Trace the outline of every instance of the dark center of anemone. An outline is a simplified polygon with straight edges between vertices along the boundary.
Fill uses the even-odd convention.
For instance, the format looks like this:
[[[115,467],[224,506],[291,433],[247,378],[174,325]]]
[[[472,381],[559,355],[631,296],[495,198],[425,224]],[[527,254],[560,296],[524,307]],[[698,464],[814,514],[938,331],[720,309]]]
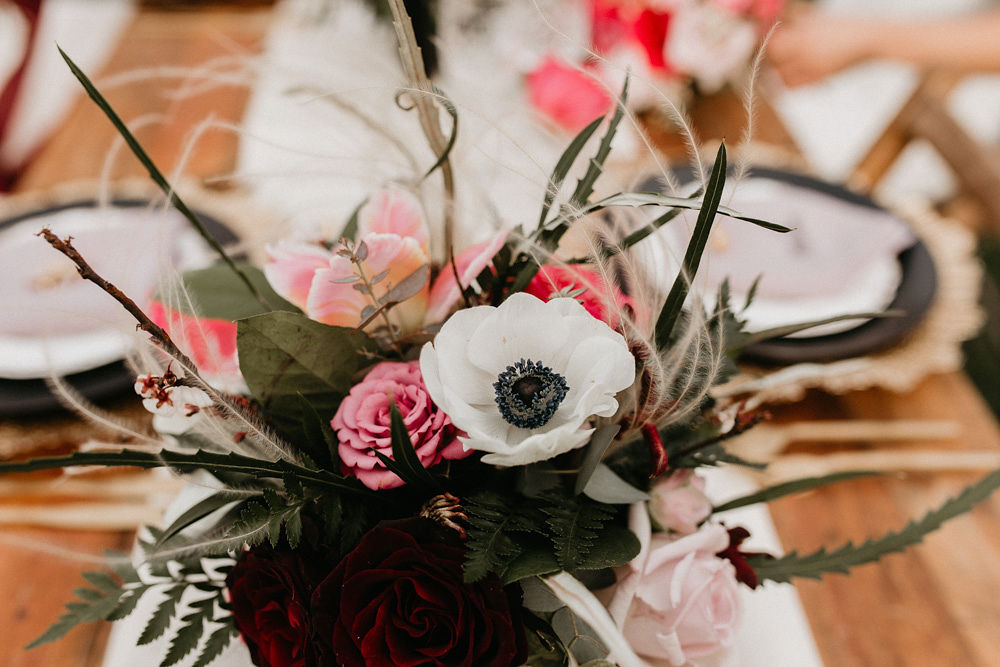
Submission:
[[[564,377],[537,361],[522,359],[508,367],[500,374],[494,384],[495,392],[495,399],[502,417],[510,424],[520,428],[531,429],[539,428],[549,422],[568,392],[569,388]]]

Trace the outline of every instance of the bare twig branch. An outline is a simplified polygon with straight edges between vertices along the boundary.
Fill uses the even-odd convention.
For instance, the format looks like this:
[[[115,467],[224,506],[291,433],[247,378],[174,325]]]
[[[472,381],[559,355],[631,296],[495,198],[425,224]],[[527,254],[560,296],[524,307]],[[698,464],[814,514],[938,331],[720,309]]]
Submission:
[[[137,328],[149,334],[152,339],[165,353],[174,358],[187,369],[196,369],[196,365],[174,343],[167,332],[151,320],[137,304],[117,287],[98,274],[79,253],[72,244],[72,236],[62,240],[45,227],[37,235],[42,237],[54,248],[63,254],[75,264],[81,277],[95,284],[119,302],[137,320]]]
[[[399,43],[400,60],[411,87],[416,89],[416,93],[411,95],[419,116],[421,126],[433,152],[439,157],[447,155],[448,141],[441,130],[438,110],[434,102],[434,88],[426,74],[420,48],[417,43],[413,30],[412,23],[402,0],[388,0],[394,18],[393,22]],[[453,243],[454,209],[454,183],[452,167],[449,159],[445,156],[440,167],[444,183],[445,196],[444,211],[444,243],[445,251],[450,254]]]

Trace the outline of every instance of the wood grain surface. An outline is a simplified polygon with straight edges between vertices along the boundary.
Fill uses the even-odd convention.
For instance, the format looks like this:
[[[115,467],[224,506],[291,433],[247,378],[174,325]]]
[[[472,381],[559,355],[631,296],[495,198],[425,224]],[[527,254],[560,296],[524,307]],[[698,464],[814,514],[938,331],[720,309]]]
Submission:
[[[100,556],[105,549],[130,550],[132,533],[67,531],[29,528],[2,528],[0,548],[0,666],[91,667],[101,666],[108,624],[92,624],[76,628],[63,640],[26,652],[21,648],[43,632],[60,614],[73,589],[81,585],[81,572],[100,567],[72,555]],[[244,57],[258,51],[270,17],[269,10],[216,7],[195,12],[158,12],[146,9],[137,16],[102,73],[88,73],[99,86],[119,73],[158,67],[195,68],[220,59]],[[239,121],[249,93],[245,86],[224,86],[177,100],[164,94],[179,88],[182,78],[149,78],[106,89],[105,95],[126,122],[156,114],[155,122],[142,125],[135,133],[163,171],[168,175],[182,157],[188,132],[211,113],[219,120]],[[17,192],[30,192],[76,180],[95,180],[118,134],[102,114],[82,93],[78,102],[17,183]],[[210,131],[200,139],[182,170],[188,178],[227,174],[235,164],[237,140],[233,134]],[[127,150],[118,152],[111,173],[114,178],[145,175],[142,167]],[[0,427],[0,436],[24,438],[24,430],[11,423],[6,430]],[[72,419],[60,418],[59,427],[72,442]],[[44,546],[66,553],[57,556],[42,550]],[[48,439],[43,442],[49,449],[57,445]]]

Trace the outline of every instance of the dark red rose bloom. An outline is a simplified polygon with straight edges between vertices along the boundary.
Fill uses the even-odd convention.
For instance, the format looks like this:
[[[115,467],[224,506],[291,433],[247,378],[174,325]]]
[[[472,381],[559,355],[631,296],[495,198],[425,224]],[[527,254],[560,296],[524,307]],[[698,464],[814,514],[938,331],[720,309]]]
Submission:
[[[506,667],[523,664],[526,654],[519,601],[510,597],[495,575],[470,585],[463,582],[464,548],[444,541],[437,525],[426,519],[415,518],[397,521],[385,521],[372,529],[317,588],[312,599],[312,611],[317,640],[322,649],[331,651],[337,664],[346,667]]]
[[[265,545],[246,552],[227,577],[227,581],[235,622],[249,649],[254,663],[261,667],[311,667],[316,662],[309,657],[313,654],[310,644],[310,625],[308,611],[310,584],[302,559],[297,552],[276,551]]]
[[[747,561],[747,556],[763,556],[773,558],[770,554],[758,552],[745,552],[740,549],[741,544],[750,536],[750,532],[742,527],[728,529],[730,542],[727,548],[715,555],[728,560],[735,566],[737,580],[754,590],[759,584],[759,577]]]

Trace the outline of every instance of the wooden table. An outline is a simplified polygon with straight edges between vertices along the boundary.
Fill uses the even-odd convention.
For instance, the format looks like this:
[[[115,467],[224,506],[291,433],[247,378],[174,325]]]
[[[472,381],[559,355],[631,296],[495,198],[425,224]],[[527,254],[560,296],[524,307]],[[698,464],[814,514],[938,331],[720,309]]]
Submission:
[[[856,570],[849,578],[833,574],[821,582],[801,582],[797,585],[824,661],[832,667],[954,665],[987,667],[1000,664],[1000,512],[1000,497],[996,497],[969,516],[954,521],[917,548]],[[772,504],[773,517],[784,543],[802,551],[878,535],[900,526],[958,491],[977,476],[969,474],[934,474],[869,479],[832,487]],[[0,661],[1,665],[99,665],[106,629],[96,625],[76,629],[67,639],[27,654],[19,649],[57,617],[86,564],[0,542]],[[814,392],[805,401],[775,409],[778,420],[857,418],[940,418],[958,420],[963,426],[963,435],[952,443],[907,443],[898,447],[1000,448],[1000,427],[966,377],[958,373],[929,378],[908,396],[873,390],[836,397]],[[147,12],[140,16],[114,56],[109,73],[154,63],[194,65],[224,52],[228,43],[252,50],[266,27],[266,13],[213,10],[191,14]],[[110,127],[87,102],[81,102],[19,184],[24,189],[42,188],[71,178],[91,178],[113,136]],[[140,140],[167,170],[177,161],[185,132],[209,110],[222,118],[238,119],[247,96],[244,90],[227,87],[165,107],[169,117],[164,123],[141,130]],[[124,548],[130,535],[23,529],[4,533],[90,554],[107,547]],[[185,171],[192,175],[222,174],[231,168],[235,146],[232,136],[214,134],[204,138]],[[163,107],[161,80],[112,91],[108,97],[127,119]],[[698,110],[700,138],[739,137],[739,122],[731,104]],[[764,108],[759,135],[792,149],[790,140]],[[116,175],[141,173],[131,157],[121,156],[115,164]]]
[[[92,667],[101,664],[109,624],[94,624],[76,628],[63,640],[26,652],[21,648],[44,631],[59,616],[73,589],[81,584],[81,571],[103,568],[71,557],[72,553],[100,556],[105,549],[130,550],[132,534],[26,528],[14,530],[4,528],[0,548],[0,635],[0,666]],[[143,10],[128,30],[97,83],[115,73],[160,66],[197,67],[214,58],[257,52],[269,22],[269,9],[216,8],[190,12]],[[135,134],[167,174],[183,155],[186,137],[193,126],[211,112],[220,120],[239,121],[248,96],[246,87],[225,86],[181,100],[169,100],[162,94],[177,87],[178,79],[151,79],[107,90],[106,96],[123,118],[132,119],[151,113],[161,114],[162,121],[139,128]],[[96,107],[82,96],[68,117],[18,182],[18,191],[31,192],[73,180],[94,180],[117,133]],[[184,173],[195,178],[229,173],[234,168],[237,139],[231,134],[215,131],[204,134],[185,164]],[[143,168],[126,150],[119,154],[111,170],[114,178],[145,175]],[[16,542],[44,544],[67,552],[66,557],[44,553]]]

